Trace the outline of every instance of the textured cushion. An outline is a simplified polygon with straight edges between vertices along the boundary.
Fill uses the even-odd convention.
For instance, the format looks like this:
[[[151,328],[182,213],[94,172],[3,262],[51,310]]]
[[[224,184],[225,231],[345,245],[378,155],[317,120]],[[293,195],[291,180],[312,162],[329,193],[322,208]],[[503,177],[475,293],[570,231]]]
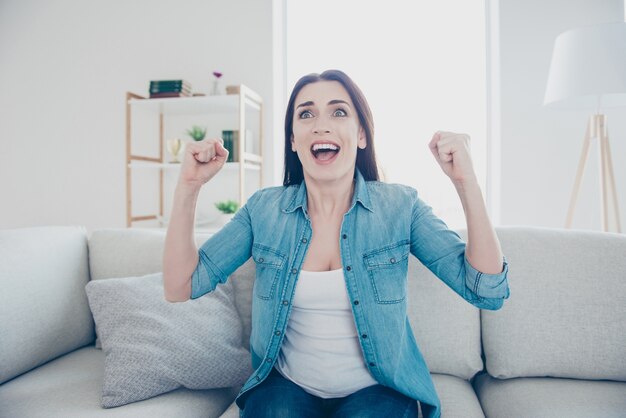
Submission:
[[[594,381],[559,378],[518,378],[502,380],[495,379],[486,374],[481,374],[475,378],[474,386],[487,417],[526,418],[530,417],[553,418],[586,418],[591,417],[614,418],[621,418],[625,416],[626,406],[626,383],[610,381]]]
[[[40,227],[0,230],[0,360],[0,384],[43,363],[90,343],[94,340],[94,328],[84,288],[89,279],[88,263],[87,234],[84,227],[65,226],[61,227]]]
[[[139,228],[112,228],[93,231],[89,237],[89,265],[91,280],[98,280],[112,278],[139,276],[162,271],[165,232]],[[196,243],[198,247],[213,234],[196,233]],[[100,340],[96,337],[95,346],[100,349]],[[242,305],[237,301],[238,295],[235,295],[236,307]]]
[[[135,418],[140,417],[217,418],[224,411],[237,395],[239,387],[223,389],[193,390],[183,388],[146,400],[129,404],[119,408],[104,409],[100,406],[105,357],[104,352],[90,345],[74,351],[37,368],[0,386],[0,416],[14,418]]]
[[[113,407],[148,398],[177,389],[182,386],[191,389],[205,389],[237,386],[243,384],[252,372],[249,352],[242,347],[242,324],[232,300],[232,287],[227,284],[221,285],[213,292],[199,299],[182,303],[169,303],[164,298],[161,273],[137,277],[91,281],[85,286],[105,356],[105,368],[102,395],[102,406],[106,408]]]
[[[626,236],[600,232],[521,227],[507,227],[496,230],[509,263],[509,283],[513,295],[498,312],[483,311],[481,315],[483,342],[487,370],[491,376],[501,378],[543,376],[626,381]]]
[[[414,257],[410,255],[408,270],[408,287],[407,312],[418,345],[431,372],[448,374],[468,380],[483,369],[483,362],[481,357],[480,322],[480,310],[465,300],[457,294],[425,267]],[[465,230],[458,230],[459,235],[465,240]]]

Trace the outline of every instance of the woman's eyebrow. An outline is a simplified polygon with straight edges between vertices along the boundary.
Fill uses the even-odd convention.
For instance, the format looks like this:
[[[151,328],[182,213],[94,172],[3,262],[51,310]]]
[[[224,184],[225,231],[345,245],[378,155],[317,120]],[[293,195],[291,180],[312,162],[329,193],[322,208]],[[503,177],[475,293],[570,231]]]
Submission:
[[[330,105],[342,103],[347,105],[350,106],[349,103],[343,100],[337,99],[336,99],[328,102],[328,105]]]
[[[346,101],[338,99],[335,99],[328,102],[328,105],[338,104],[341,103],[345,104],[349,106],[349,102],[348,104]],[[314,102],[312,101],[308,101],[300,104],[295,108],[297,108],[305,106],[309,106],[314,105]]]

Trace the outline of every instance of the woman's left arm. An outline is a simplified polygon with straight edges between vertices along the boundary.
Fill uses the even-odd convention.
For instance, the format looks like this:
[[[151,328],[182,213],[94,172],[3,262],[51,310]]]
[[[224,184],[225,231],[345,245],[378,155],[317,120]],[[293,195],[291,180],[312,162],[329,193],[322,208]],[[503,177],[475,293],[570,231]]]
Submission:
[[[497,274],[503,272],[503,255],[498,238],[488,216],[483,197],[472,164],[469,144],[470,140],[468,135],[449,132],[437,131],[428,145],[432,153],[444,172],[452,181],[461,200],[466,219],[468,236],[465,255],[470,264],[478,270],[486,274]]]

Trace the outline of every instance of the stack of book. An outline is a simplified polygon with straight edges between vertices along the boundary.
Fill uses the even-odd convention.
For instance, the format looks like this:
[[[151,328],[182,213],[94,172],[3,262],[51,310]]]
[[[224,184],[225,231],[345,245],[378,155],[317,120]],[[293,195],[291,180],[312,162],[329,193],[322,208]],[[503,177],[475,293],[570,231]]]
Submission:
[[[190,83],[184,80],[155,80],[150,82],[150,98],[179,97],[187,97],[192,96],[191,87]]]

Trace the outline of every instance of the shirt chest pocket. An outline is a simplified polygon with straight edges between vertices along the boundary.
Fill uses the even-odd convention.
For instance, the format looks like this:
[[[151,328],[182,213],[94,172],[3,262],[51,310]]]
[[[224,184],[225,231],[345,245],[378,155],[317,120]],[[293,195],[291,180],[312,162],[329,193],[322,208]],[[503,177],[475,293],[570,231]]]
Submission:
[[[363,257],[374,294],[377,302],[383,304],[398,303],[403,301],[406,297],[406,281],[408,269],[408,256],[410,248],[410,244],[408,240],[403,240],[365,253]]]
[[[254,286],[254,292],[256,296],[262,299],[273,299],[277,282],[284,268],[284,264],[285,256],[277,250],[270,247],[255,243],[252,248],[252,257],[256,265],[256,276]]]

